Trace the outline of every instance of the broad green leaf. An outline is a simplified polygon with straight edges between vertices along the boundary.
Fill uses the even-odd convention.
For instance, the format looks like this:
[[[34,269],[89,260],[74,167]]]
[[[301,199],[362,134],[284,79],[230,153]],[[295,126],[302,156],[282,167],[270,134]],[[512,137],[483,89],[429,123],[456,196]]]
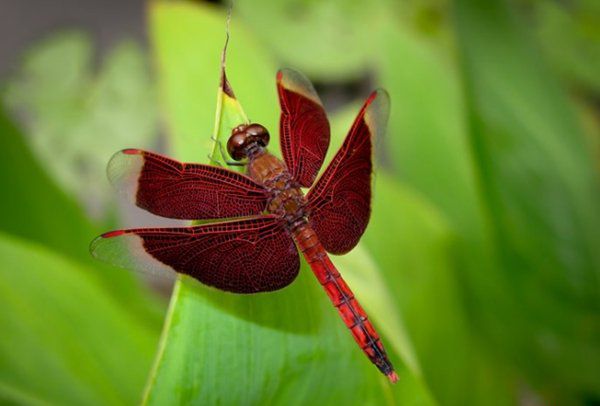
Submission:
[[[464,318],[464,312],[460,304],[450,255],[452,238],[447,225],[437,212],[424,201],[405,188],[401,188],[380,170],[376,179],[372,220],[364,238],[365,242],[381,269],[394,298],[394,305],[400,309],[413,342],[424,374],[434,393],[443,404],[460,403],[457,399],[465,395],[464,379],[452,379],[451,371],[459,370],[468,373],[468,353],[465,345],[469,340]],[[441,336],[445,337],[443,343],[435,339]]]
[[[391,386],[374,368],[359,350],[308,268],[303,266],[298,279],[289,287],[279,292],[248,297],[218,292],[201,286],[195,281],[185,279],[174,293],[171,316],[166,328],[161,357],[147,397],[149,404],[180,403],[304,404],[308,400],[327,404],[336,401],[360,404],[369,403],[390,403],[392,399],[404,398],[402,404],[432,403],[423,384],[392,355],[402,378],[399,386]],[[388,344],[389,351],[395,350],[394,346]],[[368,312],[370,308],[368,300],[365,304]],[[381,316],[382,322],[389,318]]]
[[[600,323],[598,319],[600,254],[599,181],[589,150],[563,89],[543,62],[506,2],[483,3],[471,0],[457,0],[455,10],[468,96],[470,131],[477,163],[480,168],[483,197],[491,222],[493,237],[498,246],[500,266],[494,270],[503,294],[490,293],[480,312],[486,316],[485,330],[497,348],[506,351],[532,383],[541,387],[550,399],[574,402],[600,396],[600,347],[599,343]]]
[[[591,150],[594,155],[595,161],[600,163],[600,116],[597,115],[593,106],[582,102],[583,103],[579,103],[578,114],[582,127],[585,132]]]
[[[404,322],[424,379],[435,398],[443,404],[480,404],[493,396],[500,404],[511,404],[500,399],[511,398],[512,377],[505,372],[500,360],[493,360],[480,349],[470,331],[464,302],[464,290],[457,282],[463,278],[457,271],[458,243],[457,232],[437,208],[406,184],[395,182],[384,168],[376,168],[372,216],[363,241],[382,271],[385,282]],[[399,91],[398,83],[406,90],[409,84],[389,74],[392,111],[391,122],[397,122],[384,139],[375,140],[377,156],[390,159],[388,145],[397,146],[401,138],[418,136],[425,137],[434,135],[412,132],[417,129],[403,124],[394,114],[402,114],[404,108],[415,111],[415,117],[435,116],[428,105],[419,105],[427,112],[418,112],[418,107],[410,107],[405,99],[407,91]],[[357,103],[336,115],[332,123],[332,150],[336,151],[360,107]],[[428,184],[420,181],[422,172],[414,171],[407,179],[426,193]],[[446,201],[455,204],[434,190],[429,196],[446,209]],[[402,139],[402,145],[417,151],[425,145]],[[402,60],[410,66],[416,56],[408,51]],[[421,72],[425,75],[428,71],[426,67],[414,66]],[[452,158],[437,164],[445,164],[452,168]],[[456,229],[465,234],[467,230],[457,225]]]
[[[534,21],[539,41],[545,54],[558,71],[576,87],[584,91],[590,91],[598,95],[600,91],[600,77],[597,73],[600,69],[600,7],[596,0],[581,0],[569,5],[557,2],[537,1],[533,3],[534,15]]]
[[[145,318],[152,327],[158,328],[161,310],[148,294],[140,289],[140,284],[131,272],[103,265],[93,260],[89,254],[88,243],[103,230],[96,229],[84,215],[78,204],[70,198],[52,182],[47,173],[42,169],[25,143],[24,137],[13,124],[0,106],[0,188],[8,193],[7,198],[0,199],[0,230],[44,245],[94,269],[92,276],[100,283],[123,305],[123,311],[136,313]],[[106,177],[102,176],[96,183],[102,183]]]
[[[139,399],[156,341],[157,335],[148,325],[126,311],[98,284],[93,276],[95,270],[77,263],[39,245],[0,233],[0,324],[2,331],[0,335],[0,404],[78,404],[95,405],[136,403]]]
[[[353,288],[354,293],[366,306],[371,318],[375,321],[382,333],[389,338],[390,349],[401,355],[408,368],[416,375],[421,376],[421,369],[411,341],[406,331],[398,305],[381,275],[381,271],[363,244],[358,246],[346,255],[334,257],[334,262],[338,268],[342,270],[344,278]]]
[[[385,142],[390,146],[393,169],[400,179],[421,193],[443,211],[460,236],[471,242],[482,240],[482,210],[479,204],[476,186],[476,176],[472,155],[469,147],[467,125],[465,117],[465,105],[458,78],[449,59],[435,44],[417,36],[407,29],[386,22],[384,46],[380,58],[381,74],[380,81],[389,91],[392,98],[388,136]]]
[[[242,19],[273,52],[282,65],[299,69],[309,76],[324,80],[335,81],[354,79],[362,76],[367,68],[371,67],[374,50],[373,45],[379,25],[378,18],[382,8],[379,1],[372,1],[367,8],[363,1],[355,0],[316,1],[304,0],[288,0],[275,2],[266,0],[243,0],[235,3],[234,13],[239,13]]]
[[[420,204],[410,197],[413,207],[433,205],[443,217],[448,229],[443,233],[438,226],[432,234],[446,240],[444,250],[439,246],[438,256],[443,252],[453,261],[421,268],[419,285],[409,291],[428,291],[418,296],[421,307],[413,308],[416,325],[409,325],[409,332],[423,331],[422,339],[414,338],[415,346],[428,359],[422,360],[424,372],[431,380],[431,387],[443,402],[449,404],[479,403],[504,391],[512,383],[496,379],[496,391],[493,383],[480,390],[474,387],[478,369],[483,368],[489,357],[475,350],[480,348],[471,342],[478,339],[478,329],[470,331],[467,322],[467,308],[481,309],[480,301],[486,301],[489,295],[502,295],[504,291],[498,274],[493,272],[493,248],[489,236],[486,216],[478,189],[478,173],[469,141],[465,102],[460,80],[452,59],[440,42],[418,36],[406,27],[384,20],[383,51],[380,55],[380,82],[388,88],[392,101],[388,138],[381,143],[390,147],[386,156],[392,164],[395,175],[413,190],[424,197]],[[441,293],[449,302],[444,308],[448,324],[438,323],[440,319],[437,308],[432,308],[431,303],[437,302]],[[507,369],[499,364],[505,360],[501,357],[485,369],[489,371]],[[433,338],[443,329],[450,337],[442,343]],[[448,364],[462,369],[460,374],[448,374]],[[384,216],[392,216],[398,211],[391,208]],[[455,354],[455,348],[473,349]],[[406,230],[406,224],[397,224],[397,229]],[[436,258],[422,253],[420,258]],[[432,247],[423,239],[422,245]],[[488,395],[476,398],[481,392]],[[415,241],[409,233],[405,237]],[[472,377],[465,381],[464,376]]]
[[[493,396],[499,404],[511,404],[515,401],[500,401],[505,398],[511,399],[512,378],[500,360],[491,359],[477,342],[477,337],[472,335],[464,301],[463,290],[458,284],[461,279],[458,273],[455,249],[458,245],[446,219],[426,201],[405,186],[397,184],[381,170],[376,179],[373,213],[370,225],[364,237],[364,242],[379,266],[396,306],[400,311],[423,373],[423,378],[435,398],[443,405],[483,404]]]
[[[303,265],[298,279],[290,286],[278,292],[246,296],[230,294],[206,287],[188,278],[180,278],[174,291],[160,349],[145,397],[146,403],[299,404],[307,403],[328,404],[340,402],[361,404],[404,403],[432,404],[433,400],[415,372],[403,367],[401,360],[393,354],[394,350],[410,355],[399,318],[388,326],[390,335],[399,332],[399,337],[383,337],[393,342],[389,351],[405,380],[398,386],[390,386],[358,349],[309,269]],[[152,34],[161,73],[162,92],[175,157],[199,161],[210,152],[209,125],[214,107],[212,103],[219,75],[218,56],[223,45],[214,41],[224,29],[225,16],[209,7],[182,3],[157,3],[152,4],[151,14]],[[232,25],[228,75],[241,101],[252,94],[249,113],[267,112],[252,119],[276,129],[275,69],[246,30],[234,21]],[[219,135],[223,141],[228,136],[226,132]],[[365,306],[369,309],[373,302],[365,301]],[[364,295],[373,298],[376,293]],[[270,146],[276,152],[278,146]],[[374,287],[382,288],[381,282]]]
[[[103,217],[108,201],[112,201],[112,191],[108,183],[99,180],[105,179],[106,163],[113,153],[124,146],[140,148],[151,145],[151,137],[157,133],[156,103],[145,57],[138,44],[130,41],[121,42],[107,54],[98,73],[93,72],[93,48],[90,38],[79,32],[64,32],[55,34],[35,45],[25,54],[23,66],[8,84],[4,101],[23,118],[22,122],[35,153],[54,180],[65,190],[83,202],[90,213],[97,218]]]

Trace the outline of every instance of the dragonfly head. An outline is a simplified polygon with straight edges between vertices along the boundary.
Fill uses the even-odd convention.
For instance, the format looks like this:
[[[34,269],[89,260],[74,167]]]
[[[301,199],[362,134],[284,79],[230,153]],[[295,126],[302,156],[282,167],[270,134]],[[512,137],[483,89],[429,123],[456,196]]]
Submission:
[[[256,123],[250,124],[243,124],[236,127],[232,130],[232,134],[227,143],[227,149],[229,154],[234,160],[238,161],[248,156],[249,151],[259,148],[261,149],[267,146],[270,138],[268,130],[263,126]]]

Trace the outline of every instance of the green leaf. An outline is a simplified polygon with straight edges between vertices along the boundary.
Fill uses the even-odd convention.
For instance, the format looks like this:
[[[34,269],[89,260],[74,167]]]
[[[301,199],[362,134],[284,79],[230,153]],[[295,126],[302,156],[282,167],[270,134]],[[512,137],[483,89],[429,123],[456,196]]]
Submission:
[[[472,334],[470,322],[464,302],[464,291],[459,285],[462,276],[458,272],[456,257],[457,239],[448,222],[435,207],[404,185],[395,183],[385,172],[379,171],[376,180],[372,219],[363,240],[382,271],[382,275],[394,301],[395,307],[399,309],[420,365],[423,377],[433,397],[442,404],[456,405],[473,404],[484,404],[492,397],[498,405],[515,403],[514,378],[502,360],[496,358],[483,347],[477,336]]]
[[[106,163],[115,151],[126,146],[144,147],[150,145],[151,139],[157,133],[156,103],[145,57],[138,44],[130,41],[121,42],[106,55],[99,73],[93,72],[93,48],[91,40],[80,32],[74,31],[55,34],[35,45],[25,54],[23,66],[16,76],[9,81],[4,101],[24,119],[23,124],[35,153],[54,180],[70,194],[79,198],[94,217],[102,218],[113,195],[108,182],[98,181],[105,178]]]
[[[373,44],[377,31],[379,14],[383,11],[379,1],[372,1],[367,8],[361,0],[341,0],[318,2],[307,0],[288,0],[275,2],[267,0],[237,1],[233,11],[240,14],[243,20],[272,51],[284,66],[293,67],[321,80],[337,81],[357,78],[364,74],[365,68],[369,67],[374,53]]]
[[[209,158],[212,162],[220,162],[221,165],[225,165],[230,158],[225,155],[225,151],[223,145],[228,142],[226,136],[232,133],[232,129],[241,124],[251,124],[241,105],[237,99],[227,78],[225,68],[227,52],[227,47],[229,40],[229,34],[227,31],[227,39],[221,55],[220,77],[220,81],[217,93],[217,100],[214,131],[212,136],[213,140],[212,151]],[[229,24],[230,15],[229,14],[227,24]]]
[[[400,187],[380,170],[376,182],[372,220],[364,238],[367,246],[380,266],[394,301],[394,307],[401,309],[411,340],[414,344],[424,375],[434,394],[443,404],[455,404],[466,403],[465,382],[464,375],[454,378],[451,371],[460,371],[464,374],[469,374],[469,356],[466,344],[470,341],[455,279],[456,277],[451,260],[452,235],[444,219],[426,202],[404,187]],[[435,338],[444,336],[443,344]]]
[[[569,5],[560,3],[541,1],[534,2],[533,7],[537,35],[543,50],[550,61],[565,78],[585,92],[589,91],[598,95],[600,91],[600,77],[597,73],[600,69],[600,8],[595,0],[581,0]]]
[[[0,404],[132,404],[138,401],[156,341],[156,333],[144,323],[127,312],[99,285],[93,276],[94,270],[65,258],[41,246],[0,233],[0,301],[2,308],[0,323],[2,330],[0,337]]]
[[[78,204],[57,187],[38,163],[25,143],[24,137],[13,124],[0,106],[0,189],[10,191],[10,198],[0,199],[0,230],[44,245],[94,269],[92,277],[105,286],[106,290],[123,305],[123,311],[136,313],[145,319],[154,329],[159,327],[161,309],[147,293],[141,289],[140,284],[132,273],[124,270],[102,265],[91,258],[88,249],[89,242],[102,231],[94,227],[84,215]]]
[[[405,368],[397,357],[391,354],[402,376],[400,385],[390,386],[359,350],[307,266],[303,263],[298,280],[282,291],[247,296],[230,294],[206,287],[189,278],[181,277],[174,291],[160,349],[145,397],[146,403],[303,404],[308,399],[315,403],[434,403],[416,372]],[[208,6],[156,2],[151,9],[152,33],[161,74],[162,93],[176,157],[197,161],[203,159],[210,151],[209,126],[213,108],[209,94],[214,92],[219,74],[218,57],[222,45],[213,41],[223,31],[225,17]],[[234,21],[228,61],[229,74],[242,101],[245,95],[252,95],[250,113],[259,112],[253,120],[275,129],[278,110],[275,95],[275,69],[253,40],[251,34]],[[391,349],[410,357],[411,349],[396,312],[390,311],[386,330],[390,335]],[[390,300],[385,294],[378,295],[376,290],[385,288],[380,281],[362,285],[366,309],[386,307]],[[358,250],[355,264],[371,265],[372,261]],[[230,130],[217,124],[223,141]],[[376,270],[359,275],[372,281]],[[269,149],[277,151],[277,144]]]
[[[392,99],[388,138],[380,143],[390,146],[391,155],[387,155],[396,177],[407,184],[386,198],[390,202],[400,199],[418,213],[425,225],[408,225],[401,222],[418,217],[405,215],[392,204],[383,205],[382,227],[377,234],[377,210],[371,228],[373,235],[389,235],[393,229],[404,230],[394,240],[401,239],[410,244],[420,243],[425,250],[409,249],[396,255],[399,264],[386,264],[382,269],[401,269],[410,274],[398,274],[409,292],[398,292],[398,297],[411,297],[410,292],[420,292],[406,317],[409,331],[414,332],[413,340],[432,390],[444,404],[480,404],[490,398],[499,399],[512,384],[506,373],[482,383],[485,387],[477,388],[479,371],[485,368],[484,377],[506,369],[504,358],[492,359],[483,345],[475,344],[481,339],[477,330],[472,330],[468,324],[469,312],[481,307],[479,303],[489,295],[502,295],[504,291],[497,274],[491,270],[495,265],[492,258],[493,248],[487,227],[487,221],[478,186],[478,172],[469,140],[464,96],[454,62],[440,42],[418,36],[410,30],[387,19],[382,22],[384,28],[383,51],[380,55],[380,81],[389,91]],[[451,366],[462,373],[450,373],[447,368]],[[448,337],[442,343],[435,338],[441,335]],[[395,216],[400,218],[395,224],[387,219]],[[431,307],[438,302],[446,302],[442,307]],[[430,234],[421,231],[410,233],[415,229],[424,229]],[[416,284],[412,289],[406,279]],[[373,244],[374,253],[381,251]],[[375,203],[386,197],[378,196]],[[384,193],[391,188],[381,187]],[[431,239],[438,242],[432,246]],[[442,256],[449,258],[444,262]]]
[[[498,393],[509,393],[498,372],[503,368],[498,361],[494,363],[477,348],[469,329],[462,289],[456,282],[460,277],[456,270],[457,233],[438,209],[406,184],[397,182],[383,169],[376,168],[372,215],[363,241],[380,269],[393,302],[387,309],[397,308],[414,348],[414,354],[403,359],[416,358],[424,379],[434,398],[443,404],[479,404],[492,397],[499,399]],[[416,153],[421,148],[427,148],[418,141],[406,140],[403,138],[434,136],[408,125],[396,115],[420,117],[434,116],[431,105],[418,104],[427,111],[421,112],[404,98],[410,99],[410,87],[415,78],[389,75],[392,110],[390,120],[393,124],[385,138],[376,140],[376,155],[385,155],[385,146],[389,143],[395,147],[400,143]],[[340,145],[360,105],[348,107],[336,115],[332,123],[332,150]],[[402,63],[426,75],[429,71],[426,62],[420,62],[426,66],[417,66],[418,57],[403,46],[403,42],[396,42]],[[404,176],[413,184],[426,192],[430,192],[421,177],[425,173],[417,170]],[[443,204],[450,200],[432,190],[430,196],[451,213],[453,208]],[[439,165],[448,165],[455,160],[447,157]],[[447,148],[449,154],[456,153],[457,146]],[[425,169],[432,173],[439,169]],[[423,125],[434,125],[428,121]],[[403,157],[409,153],[402,151]],[[389,63],[395,63],[395,57]]]
[[[457,0],[455,10],[468,95],[470,130],[477,163],[481,170],[482,191],[498,253],[499,267],[490,276],[499,281],[503,292],[486,292],[481,308],[487,319],[485,329],[496,347],[504,350],[527,375],[531,383],[539,385],[554,399],[571,400],[599,396],[600,359],[598,305],[600,301],[600,252],[597,245],[600,239],[599,190],[598,173],[565,93],[538,55],[516,17],[505,2],[483,3],[471,0]]]
[[[385,36],[383,50],[380,57],[381,74],[380,81],[389,91],[392,97],[388,142],[393,155],[391,160],[395,174],[404,182],[423,195],[441,210],[461,237],[472,243],[484,239],[483,214],[476,186],[476,172],[469,143],[464,101],[458,77],[453,70],[452,61],[435,44],[417,36],[413,33],[388,21],[385,25]]]
[[[338,269],[342,269],[344,278],[353,289],[355,294],[365,305],[371,318],[375,321],[382,333],[389,338],[389,343],[392,350],[401,355],[410,370],[417,375],[421,376],[421,369],[411,341],[406,331],[399,307],[395,299],[390,293],[382,274],[381,270],[363,245],[358,245],[355,249],[343,256],[335,257],[333,261]]]
[[[180,159],[187,161],[207,161],[207,154],[212,151],[211,136],[214,132],[215,106],[214,102],[221,74],[219,60],[225,40],[226,28],[226,17],[209,6],[193,6],[186,2],[167,4],[156,0],[151,7],[151,34],[156,55],[161,89],[161,104],[170,136],[169,148]],[[268,128],[277,128],[278,111],[275,89],[273,62],[266,52],[261,50],[251,33],[240,28],[238,21],[234,18],[231,23],[231,36],[227,58],[227,75],[231,80],[242,105],[246,100],[254,106],[249,117],[251,121],[260,122]],[[278,150],[278,137],[272,137],[270,148]],[[229,128],[221,128],[227,139],[234,124],[229,124]]]

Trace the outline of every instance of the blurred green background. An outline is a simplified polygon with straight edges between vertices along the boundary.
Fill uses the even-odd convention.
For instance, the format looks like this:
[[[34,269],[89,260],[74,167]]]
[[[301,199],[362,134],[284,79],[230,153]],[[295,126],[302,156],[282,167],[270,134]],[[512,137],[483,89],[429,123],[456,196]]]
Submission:
[[[248,116],[277,133],[279,114],[275,89],[276,68],[291,67],[304,72],[315,84],[329,112],[333,130],[330,156],[339,146],[363,99],[377,86],[388,89],[393,105],[386,138],[376,140],[378,152],[372,219],[361,244],[349,255],[333,259],[379,328],[401,380],[392,387],[363,356],[305,265],[294,285],[273,294],[237,296],[206,288],[190,280],[178,281],[167,313],[171,285],[95,262],[88,256],[88,242],[100,232],[120,227],[174,224],[122,203],[106,181],[105,166],[113,152],[127,147],[146,148],[188,161],[207,162],[213,125],[227,5],[217,1],[7,1],[0,19],[1,90],[0,133],[0,404],[239,404],[600,405],[600,31],[600,3],[594,0],[423,0],[235,1],[227,75]]]

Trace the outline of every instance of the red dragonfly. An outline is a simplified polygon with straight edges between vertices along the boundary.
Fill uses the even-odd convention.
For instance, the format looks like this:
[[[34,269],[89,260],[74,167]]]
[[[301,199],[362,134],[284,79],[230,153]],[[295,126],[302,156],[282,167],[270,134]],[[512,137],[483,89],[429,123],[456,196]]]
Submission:
[[[178,228],[141,228],[110,231],[96,238],[89,247],[95,257],[126,268],[155,271],[169,270],[188,275],[207,285],[229,292],[250,293],[274,291],[289,285],[299,273],[299,249],[360,347],[377,368],[394,383],[398,378],[379,337],[363,309],[326,253],[345,254],[357,244],[368,223],[371,207],[372,139],[385,129],[389,108],[389,97],[383,89],[373,92],[362,107],[341,147],[327,168],[315,183],[329,146],[330,128],[324,108],[310,81],[301,74],[291,70],[282,70],[277,73],[277,89],[281,108],[280,141],[284,162],[268,152],[269,134],[266,128],[257,123],[240,125],[233,129],[227,144],[228,154],[236,161],[246,160],[247,176],[221,167],[192,163],[182,163],[161,155],[137,149],[126,149],[116,154],[109,163],[108,172],[111,182],[138,206],[157,215],[174,219],[201,220],[243,217],[239,219]],[[301,187],[310,189],[305,197]]]

